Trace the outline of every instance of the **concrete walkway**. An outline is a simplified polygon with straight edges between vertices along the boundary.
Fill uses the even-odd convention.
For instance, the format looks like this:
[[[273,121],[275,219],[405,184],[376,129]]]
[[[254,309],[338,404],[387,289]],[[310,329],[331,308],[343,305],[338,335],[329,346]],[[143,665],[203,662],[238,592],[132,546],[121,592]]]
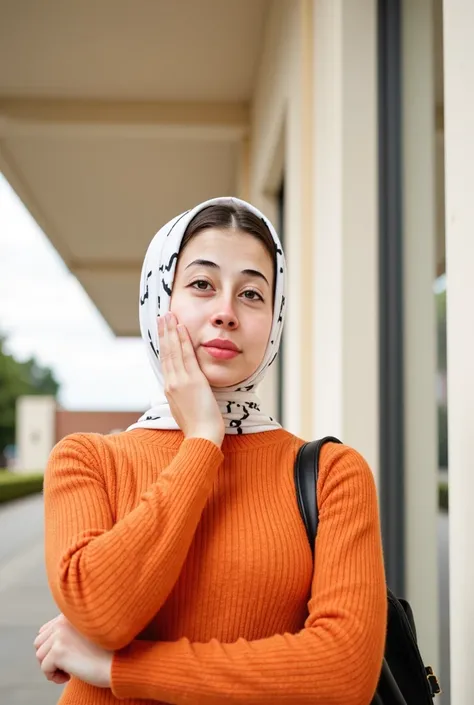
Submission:
[[[0,705],[56,705],[62,688],[46,681],[37,664],[33,642],[39,627],[57,614],[57,609],[50,596],[43,564],[43,507],[41,495],[16,501],[0,508]]]
[[[43,564],[43,505],[41,496],[34,496],[0,507],[0,705],[56,705],[61,692],[61,687],[46,682],[36,662],[33,642],[39,627],[57,614],[57,609],[50,596]],[[440,678],[445,693],[442,698],[436,698],[435,705],[450,705],[449,692],[449,607],[448,584],[448,518],[446,514],[440,514],[438,525],[441,649],[441,667]]]

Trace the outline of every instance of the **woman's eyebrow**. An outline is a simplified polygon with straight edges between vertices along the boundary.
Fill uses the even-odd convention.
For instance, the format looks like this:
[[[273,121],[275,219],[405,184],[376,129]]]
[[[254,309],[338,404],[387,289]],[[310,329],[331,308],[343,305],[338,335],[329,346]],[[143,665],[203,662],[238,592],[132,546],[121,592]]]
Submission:
[[[187,265],[185,269],[187,269],[193,266],[198,266],[207,267],[215,269],[220,269],[219,265],[209,260],[201,259],[196,259]],[[240,273],[248,276],[257,277],[262,279],[270,286],[267,279],[260,271],[252,269],[245,269]]]
[[[269,286],[270,286],[268,281],[264,275],[260,271],[252,269],[246,269],[241,271],[241,273],[249,276],[256,277],[263,279],[267,284]]]
[[[211,261],[203,259],[196,259],[186,266],[185,270],[186,269],[190,268],[192,266],[201,266],[208,267],[216,269],[220,269],[219,265]]]

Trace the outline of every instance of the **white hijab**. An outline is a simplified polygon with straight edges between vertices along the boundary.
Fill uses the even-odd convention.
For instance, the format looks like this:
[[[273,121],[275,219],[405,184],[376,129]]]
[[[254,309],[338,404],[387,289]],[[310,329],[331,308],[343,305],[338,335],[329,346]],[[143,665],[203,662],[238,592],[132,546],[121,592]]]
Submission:
[[[273,321],[270,336],[262,362],[253,374],[236,386],[213,390],[225,423],[225,432],[229,434],[256,433],[281,428],[279,423],[261,411],[256,389],[277,356],[284,319],[286,265],[280,241],[271,223],[260,211],[250,204],[233,197],[222,197],[209,200],[176,217],[160,229],[151,242],[146,253],[141,276],[139,311],[140,329],[159,388],[158,397],[149,410],[127,430],[138,428],[178,430],[178,426],[172,415],[164,391],[164,381],[159,354],[157,319],[169,311],[172,287],[182,239],[188,225],[198,212],[212,205],[234,205],[244,207],[262,219],[269,229],[276,247],[276,279]]]

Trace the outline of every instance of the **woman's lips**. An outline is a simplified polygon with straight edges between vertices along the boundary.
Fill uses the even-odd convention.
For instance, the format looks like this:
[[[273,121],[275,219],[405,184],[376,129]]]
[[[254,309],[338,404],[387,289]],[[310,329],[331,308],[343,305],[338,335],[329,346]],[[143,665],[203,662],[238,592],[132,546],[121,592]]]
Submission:
[[[216,338],[211,340],[210,340],[203,344],[204,349],[213,357],[217,359],[226,360],[232,359],[238,355],[240,351],[236,344],[231,340],[223,338]]]
[[[215,347],[206,345],[201,347],[205,350],[213,357],[217,359],[222,359],[226,360],[231,359],[235,357],[239,354],[239,351],[228,349]]]

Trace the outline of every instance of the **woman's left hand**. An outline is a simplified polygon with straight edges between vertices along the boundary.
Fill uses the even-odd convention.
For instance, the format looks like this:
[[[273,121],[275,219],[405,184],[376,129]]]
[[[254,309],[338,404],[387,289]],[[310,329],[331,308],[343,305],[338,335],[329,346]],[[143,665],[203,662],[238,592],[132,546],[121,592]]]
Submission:
[[[105,688],[110,687],[113,653],[102,649],[85,638],[69,623],[62,614],[42,626],[34,643],[36,650],[36,656],[47,679],[59,684],[66,682],[71,675],[93,686]]]

